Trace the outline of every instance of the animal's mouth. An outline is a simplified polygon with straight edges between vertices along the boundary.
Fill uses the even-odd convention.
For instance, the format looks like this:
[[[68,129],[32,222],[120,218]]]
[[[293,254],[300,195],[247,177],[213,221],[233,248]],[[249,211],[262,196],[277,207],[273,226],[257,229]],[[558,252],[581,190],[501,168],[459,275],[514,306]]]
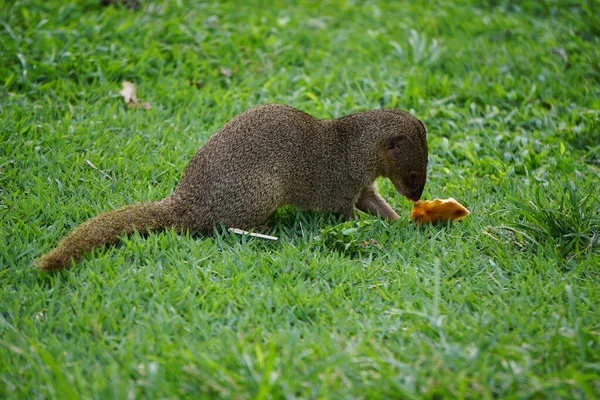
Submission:
[[[423,188],[419,188],[416,190],[412,190],[408,188],[403,184],[400,182],[396,182],[392,181],[392,182],[398,193],[410,200],[415,202],[420,200],[423,190]]]

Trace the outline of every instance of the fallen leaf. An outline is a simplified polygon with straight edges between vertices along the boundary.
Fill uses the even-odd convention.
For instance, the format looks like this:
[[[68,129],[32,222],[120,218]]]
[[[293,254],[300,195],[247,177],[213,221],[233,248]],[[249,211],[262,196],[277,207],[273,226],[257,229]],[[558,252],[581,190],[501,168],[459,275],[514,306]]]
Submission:
[[[124,100],[126,104],[128,104],[132,102],[136,104],[140,103],[139,102],[136,93],[136,89],[135,85],[131,82],[127,81],[122,81],[123,89],[119,92],[123,97]]]
[[[130,108],[141,108],[147,110],[152,108],[152,105],[148,102],[140,103],[139,99],[137,98],[136,89],[135,85],[131,82],[127,81],[122,81],[123,89],[119,92],[122,96],[126,105]]]
[[[204,87],[204,86],[203,82],[199,81],[190,81],[190,86],[194,86],[198,89],[200,89]]]

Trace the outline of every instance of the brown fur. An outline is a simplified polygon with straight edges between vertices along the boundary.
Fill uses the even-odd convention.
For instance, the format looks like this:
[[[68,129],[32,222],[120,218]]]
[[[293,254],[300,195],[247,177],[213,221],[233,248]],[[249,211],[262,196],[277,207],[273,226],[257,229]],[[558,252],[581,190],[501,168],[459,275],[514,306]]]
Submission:
[[[285,105],[271,104],[253,108],[237,116],[225,125],[200,148],[188,164],[174,193],[162,201],[134,205],[98,216],[84,223],[59,243],[56,249],[40,258],[37,264],[43,271],[54,271],[67,267],[91,249],[114,243],[122,236],[136,229],[142,233],[164,228],[210,233],[216,224],[248,230],[261,223],[280,206],[293,205],[305,209],[315,209],[340,214],[351,220],[355,215],[354,208],[392,220],[400,218],[377,192],[375,181],[380,176],[388,177],[400,193],[413,200],[420,199],[426,180],[427,148],[425,128],[421,122],[406,112],[391,109],[368,111],[332,120],[319,120],[301,111]]]

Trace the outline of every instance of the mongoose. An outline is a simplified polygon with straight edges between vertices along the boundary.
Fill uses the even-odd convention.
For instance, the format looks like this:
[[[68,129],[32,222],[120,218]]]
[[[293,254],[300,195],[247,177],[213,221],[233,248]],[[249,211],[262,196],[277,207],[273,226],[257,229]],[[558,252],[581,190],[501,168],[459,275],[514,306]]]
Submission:
[[[419,200],[426,182],[428,157],[425,126],[408,112],[392,109],[367,111],[331,120],[320,120],[290,106],[270,104],[255,107],[235,117],[227,123],[198,150],[186,167],[180,181],[171,195],[162,200],[133,205],[97,216],[82,224],[60,242],[57,248],[39,258],[37,265],[42,271],[53,271],[68,267],[92,249],[116,243],[119,237],[137,230],[141,233],[162,229],[211,233],[216,225],[245,229],[250,229],[262,223],[280,206],[289,205],[335,213],[350,219],[355,218],[355,208],[391,220],[396,220],[400,217],[377,192],[375,181],[378,177],[388,177],[399,193],[414,201]]]

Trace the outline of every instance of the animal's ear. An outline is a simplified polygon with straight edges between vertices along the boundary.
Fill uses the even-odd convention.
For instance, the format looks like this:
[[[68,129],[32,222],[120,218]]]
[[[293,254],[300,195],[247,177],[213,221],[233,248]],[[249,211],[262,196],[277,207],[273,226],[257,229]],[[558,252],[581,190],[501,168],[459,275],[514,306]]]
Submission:
[[[423,131],[426,135],[426,129],[422,121],[421,121],[417,119],[417,120],[420,124],[423,129]]]
[[[394,135],[396,136],[391,136],[387,137],[385,141],[385,145],[387,150],[392,150],[398,148],[401,144],[404,139],[405,139],[404,135]]]

